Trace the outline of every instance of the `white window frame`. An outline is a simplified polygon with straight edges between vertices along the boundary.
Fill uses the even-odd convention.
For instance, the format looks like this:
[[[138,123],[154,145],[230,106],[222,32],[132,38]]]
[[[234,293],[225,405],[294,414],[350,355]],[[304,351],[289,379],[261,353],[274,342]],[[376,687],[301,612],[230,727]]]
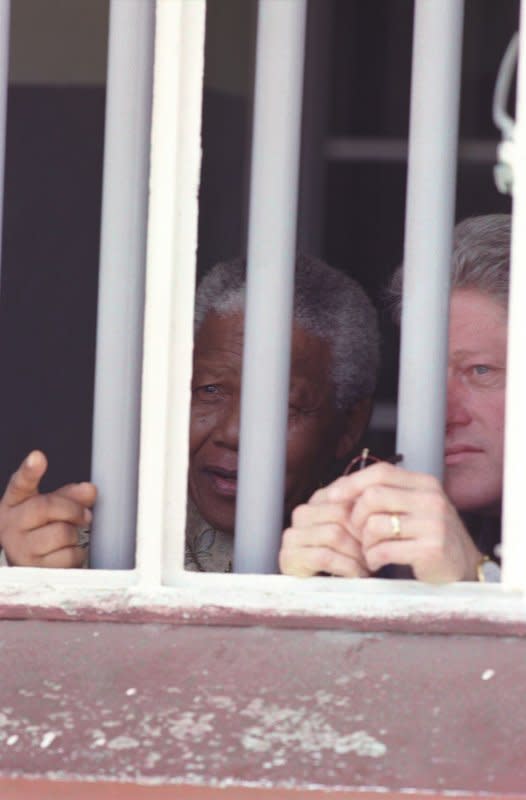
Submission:
[[[196,611],[208,610],[210,614],[264,614],[279,618],[292,616],[364,623],[382,618],[387,626],[413,620],[425,626],[426,621],[460,618],[466,622],[519,623],[526,622],[524,553],[526,546],[519,533],[504,541],[505,581],[501,584],[458,583],[435,587],[414,581],[356,580],[315,577],[303,579],[272,575],[204,574],[187,572],[183,569],[188,455],[199,178],[201,157],[201,113],[206,0],[157,0],[157,13],[148,238],[136,569],[123,571],[14,568],[0,570],[0,605],[5,608],[63,609],[66,614],[88,607],[104,612],[147,608],[164,616],[174,611],[189,617]],[[526,219],[526,158],[516,158],[515,213]],[[515,152],[526,152],[526,134],[522,117],[526,117],[526,57],[523,61]],[[525,258],[526,237],[514,225],[513,258]],[[521,421],[521,439],[526,442],[521,403],[509,398],[507,414]],[[516,342],[521,314],[512,310],[509,333]],[[509,566],[521,558],[519,569]],[[513,454],[508,447],[509,471]],[[526,394],[524,382],[517,395]],[[518,360],[515,346],[511,357]],[[526,286],[518,289],[526,297]]]

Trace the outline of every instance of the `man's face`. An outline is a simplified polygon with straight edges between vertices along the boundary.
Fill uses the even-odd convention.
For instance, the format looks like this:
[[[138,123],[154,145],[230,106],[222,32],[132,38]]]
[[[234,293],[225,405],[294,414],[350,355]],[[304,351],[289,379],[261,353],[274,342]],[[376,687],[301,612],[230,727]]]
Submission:
[[[499,513],[502,493],[507,333],[507,314],[503,306],[487,294],[475,289],[457,289],[452,294],[450,309],[448,389],[445,462],[445,490],[455,506],[462,511],[485,511],[491,513]]]
[[[239,422],[243,329],[244,316],[241,312],[222,317],[211,311],[204,320],[195,340],[190,436],[189,493],[201,515],[214,528],[230,533],[234,532],[239,436]],[[297,504],[306,500],[316,488],[336,454],[342,458],[343,439],[341,417],[334,410],[332,385],[329,376],[331,357],[329,344],[295,325],[293,330],[286,466],[286,507],[289,511]]]

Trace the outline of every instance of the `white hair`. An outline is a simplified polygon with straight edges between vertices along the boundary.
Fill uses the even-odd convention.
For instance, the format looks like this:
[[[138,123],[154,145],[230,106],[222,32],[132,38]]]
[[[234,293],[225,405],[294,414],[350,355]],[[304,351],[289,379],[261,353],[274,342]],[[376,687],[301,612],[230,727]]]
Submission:
[[[328,342],[331,347],[332,361],[330,373],[333,382],[336,408],[346,410],[359,400],[374,394],[379,363],[379,338],[377,313],[362,287],[350,277],[320,260],[306,255],[299,255],[295,262],[294,321],[306,331]],[[246,262],[243,258],[230,261],[217,263],[201,280],[196,295],[194,330],[198,331],[208,313],[212,311],[224,317],[245,309]]]
[[[453,248],[451,264],[451,290],[463,288],[474,288],[486,293],[507,308],[509,289],[509,280],[511,237],[511,216],[506,214],[494,214],[468,218],[458,223],[455,227],[453,237]],[[402,301],[403,267],[399,267],[394,274],[387,295],[388,302],[392,308],[394,318],[399,321],[400,317]]]

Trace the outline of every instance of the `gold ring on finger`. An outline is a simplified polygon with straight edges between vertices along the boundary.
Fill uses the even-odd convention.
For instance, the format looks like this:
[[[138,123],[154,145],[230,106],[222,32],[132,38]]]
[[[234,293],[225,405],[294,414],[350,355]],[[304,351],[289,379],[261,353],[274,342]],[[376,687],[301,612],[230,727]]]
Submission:
[[[391,524],[392,534],[395,538],[401,538],[401,526],[400,519],[399,515],[395,513],[390,515],[390,520]]]

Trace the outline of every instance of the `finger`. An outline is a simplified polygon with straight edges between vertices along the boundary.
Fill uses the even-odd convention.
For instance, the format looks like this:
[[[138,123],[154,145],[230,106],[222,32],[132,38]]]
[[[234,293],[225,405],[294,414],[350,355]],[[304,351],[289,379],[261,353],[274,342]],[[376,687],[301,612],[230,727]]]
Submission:
[[[283,533],[282,549],[299,550],[315,547],[325,547],[355,559],[361,559],[361,546],[348,530],[337,523],[331,522],[303,528],[289,528]]]
[[[348,520],[348,524],[353,534],[361,539],[368,517],[375,514],[395,515],[399,515],[401,520],[402,515],[420,516],[425,518],[430,516],[430,511],[439,505],[442,512],[446,501],[444,495],[444,502],[438,493],[427,491],[388,486],[381,484],[376,484],[366,488],[354,504]],[[435,513],[439,514],[441,510],[437,508]]]
[[[381,541],[390,540],[395,542],[404,539],[413,539],[418,537],[426,527],[424,522],[411,515],[396,514],[396,515],[382,513],[380,514],[372,514],[368,516],[363,526],[360,539],[364,550],[369,549]],[[397,533],[396,524],[393,520],[394,516],[398,518],[399,526],[399,532]]]
[[[383,514],[371,514],[367,519],[362,529],[361,542],[364,549],[370,548],[382,541],[389,541],[412,540],[423,543],[424,546],[438,546],[446,541],[446,535],[448,531],[453,531],[454,523],[444,516],[434,516],[430,513],[422,514],[417,513],[405,514]],[[394,516],[398,518],[399,532],[396,532],[396,524],[393,520]]]
[[[368,571],[356,560],[325,547],[311,547],[296,551],[282,550],[280,554],[280,568],[283,574],[292,575],[298,577],[308,577],[323,572],[342,577],[367,577]]]
[[[4,493],[2,502],[11,507],[17,505],[36,494],[41,480],[47,469],[47,459],[43,453],[39,451],[32,451],[22,463],[18,469],[11,477]]]
[[[349,483],[352,482],[352,476],[341,476],[331,483],[319,489],[313,494],[309,500],[309,504],[317,505],[320,504],[349,502],[348,496],[352,495],[352,486],[350,490],[348,488]]]
[[[90,525],[92,518],[92,512],[81,504],[67,497],[62,496],[56,492],[36,495],[28,499],[20,508],[18,528],[24,531],[34,530],[53,522],[66,522],[76,526]]]
[[[91,507],[95,504],[97,497],[97,489],[94,484],[87,482],[82,482],[80,483],[74,483],[65,485],[56,490],[55,494],[72,500],[86,507]]]
[[[339,503],[328,504],[328,503],[313,504],[309,503],[300,505],[295,508],[292,515],[292,528],[299,528],[310,527],[330,522],[338,523],[344,527],[349,523],[349,510],[347,504]]]
[[[415,579],[429,583],[440,584],[455,581],[471,579],[465,576],[465,566],[462,561],[454,557],[449,557],[428,541],[408,540],[386,540],[375,545],[364,553],[367,566],[373,573],[388,564],[407,565],[412,567]]]
[[[382,462],[340,478],[324,489],[323,502],[341,502],[354,503],[359,496],[368,488],[377,485],[382,485],[396,488],[429,491],[439,489],[440,485],[436,478],[424,473],[412,472],[386,462]]]
[[[78,535],[77,526],[62,522],[56,522],[41,527],[24,534],[25,538],[24,545],[31,558],[35,557],[42,558],[64,548],[78,547]]]
[[[413,566],[415,561],[420,555],[417,543],[413,540],[384,540],[368,548],[364,548],[363,553],[366,566],[371,572],[375,572],[388,564],[405,565]]]
[[[78,568],[82,568],[86,562],[87,556],[87,551],[74,546],[75,547],[66,547],[55,551],[41,558],[39,565],[40,567],[65,569]]]

